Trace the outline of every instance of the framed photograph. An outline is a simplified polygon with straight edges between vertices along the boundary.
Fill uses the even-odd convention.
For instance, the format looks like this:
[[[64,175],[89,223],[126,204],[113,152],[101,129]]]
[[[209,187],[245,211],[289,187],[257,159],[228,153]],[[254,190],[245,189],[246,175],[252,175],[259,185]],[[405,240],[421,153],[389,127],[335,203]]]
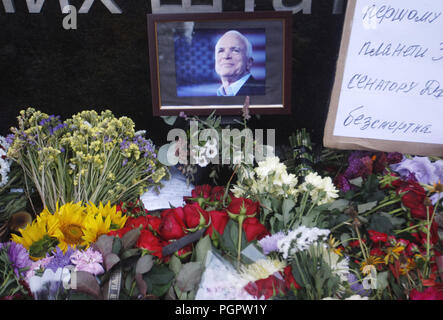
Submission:
[[[188,115],[201,115],[210,114],[215,109],[217,114],[228,115],[240,115],[248,96],[250,112],[257,114],[291,114],[291,100],[292,12],[226,12],[224,13],[176,14],[148,14],[148,28],[151,84],[154,116],[177,115],[182,111]]]

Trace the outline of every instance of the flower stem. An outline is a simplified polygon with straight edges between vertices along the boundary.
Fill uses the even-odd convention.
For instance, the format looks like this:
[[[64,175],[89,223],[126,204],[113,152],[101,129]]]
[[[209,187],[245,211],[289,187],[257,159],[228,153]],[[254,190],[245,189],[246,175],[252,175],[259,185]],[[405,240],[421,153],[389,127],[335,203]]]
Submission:
[[[382,204],[368,211],[363,213],[362,215],[366,216],[370,214],[375,212],[380,209],[396,203],[401,201],[401,199],[395,199],[390,201],[389,201]]]
[[[238,237],[237,260],[237,268],[241,267],[240,266],[241,254],[242,236],[242,225],[245,218],[245,216],[241,215],[240,214],[238,222],[239,226]]]

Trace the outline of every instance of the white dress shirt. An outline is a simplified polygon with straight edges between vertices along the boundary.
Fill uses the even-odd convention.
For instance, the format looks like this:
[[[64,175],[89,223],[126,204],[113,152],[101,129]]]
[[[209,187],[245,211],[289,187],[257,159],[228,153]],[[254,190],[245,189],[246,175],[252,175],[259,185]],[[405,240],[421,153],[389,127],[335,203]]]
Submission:
[[[250,73],[249,73],[244,76],[230,85],[227,89],[226,91],[223,85],[218,88],[217,92],[217,96],[235,96],[251,75]]]

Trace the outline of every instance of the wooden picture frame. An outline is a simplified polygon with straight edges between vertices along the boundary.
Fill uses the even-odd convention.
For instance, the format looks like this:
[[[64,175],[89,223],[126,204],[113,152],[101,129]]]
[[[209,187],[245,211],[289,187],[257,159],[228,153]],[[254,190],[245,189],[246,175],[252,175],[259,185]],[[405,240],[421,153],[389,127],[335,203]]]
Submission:
[[[248,95],[250,114],[291,114],[292,46],[292,12],[226,12],[224,13],[174,14],[147,14],[152,102],[153,116],[179,115],[181,111],[188,115],[208,115],[215,110],[219,115],[240,115]],[[246,38],[244,52],[248,51],[246,42],[250,43],[249,53],[234,61],[235,57],[225,65],[227,70],[216,70],[215,49],[219,39],[227,32],[233,30],[238,32]],[[249,70],[250,76],[246,76],[247,80],[242,87],[241,79],[233,96],[220,96],[220,92],[225,93],[221,79],[230,77],[231,67],[239,74],[247,74],[244,70]],[[219,55],[225,49],[218,45]],[[241,63],[248,65],[242,69]],[[218,62],[219,69],[222,63]]]
[[[354,0],[348,0],[336,72],[323,139],[324,147],[351,150],[366,150],[392,152],[428,156],[443,156],[443,135],[435,115],[431,113],[424,117],[424,111],[437,106],[438,102],[436,98],[438,93],[426,92],[428,82],[425,70],[439,70],[442,59],[443,44],[427,39],[428,35],[433,33],[429,28],[440,30],[443,23],[443,17],[440,17],[442,6],[436,2],[427,1],[422,3],[410,0],[393,4],[388,6],[386,1],[376,0],[368,4]],[[351,125],[356,128],[348,134],[344,134],[346,124],[350,129]],[[420,72],[409,72],[415,68],[425,68]],[[403,91],[399,91],[406,83]],[[432,132],[434,141],[430,137]],[[433,79],[431,74],[428,79]]]

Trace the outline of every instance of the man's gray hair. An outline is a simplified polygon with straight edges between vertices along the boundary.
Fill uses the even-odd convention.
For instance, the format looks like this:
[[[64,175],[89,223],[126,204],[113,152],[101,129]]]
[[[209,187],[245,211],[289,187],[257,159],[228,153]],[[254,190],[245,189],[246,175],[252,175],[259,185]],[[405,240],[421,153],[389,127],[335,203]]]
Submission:
[[[247,58],[252,58],[252,53],[253,53],[251,41],[250,43],[249,39],[239,32],[235,30],[230,30],[223,34],[217,42],[216,46],[216,48],[218,43],[222,37],[228,34],[234,34],[240,38],[246,45],[246,54]]]

